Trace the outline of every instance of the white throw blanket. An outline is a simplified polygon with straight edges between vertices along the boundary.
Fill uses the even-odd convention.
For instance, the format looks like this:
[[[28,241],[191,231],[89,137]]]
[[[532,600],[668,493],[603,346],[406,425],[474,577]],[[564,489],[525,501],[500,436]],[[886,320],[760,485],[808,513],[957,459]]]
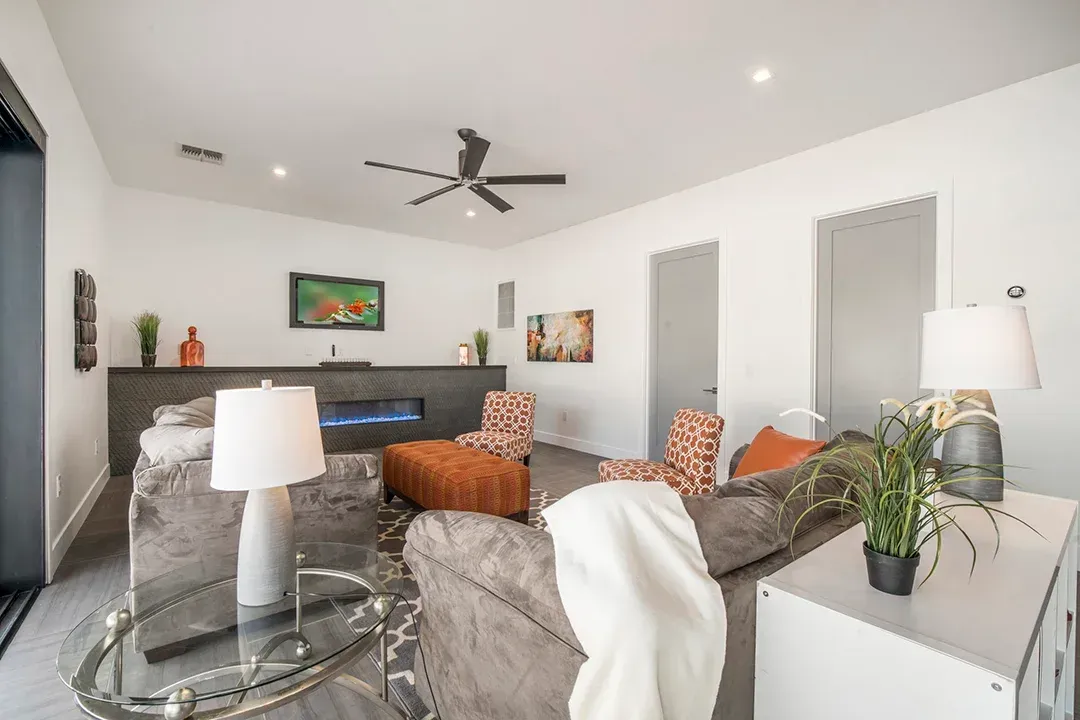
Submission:
[[[595,484],[579,489],[542,511],[554,541],[557,583],[564,609],[588,659],[580,669],[569,703],[572,720],[707,720],[711,719],[725,659],[726,615],[721,588],[709,575],[695,528],[678,494],[664,483],[620,481]]]

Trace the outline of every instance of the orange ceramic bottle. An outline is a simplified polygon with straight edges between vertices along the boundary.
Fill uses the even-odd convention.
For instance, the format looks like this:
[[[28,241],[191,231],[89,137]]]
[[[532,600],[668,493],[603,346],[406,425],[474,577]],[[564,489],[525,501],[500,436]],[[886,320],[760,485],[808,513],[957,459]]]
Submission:
[[[200,341],[196,339],[197,328],[194,326],[188,326],[189,339],[182,343],[180,349],[180,365],[183,367],[200,367],[204,366],[204,344]]]

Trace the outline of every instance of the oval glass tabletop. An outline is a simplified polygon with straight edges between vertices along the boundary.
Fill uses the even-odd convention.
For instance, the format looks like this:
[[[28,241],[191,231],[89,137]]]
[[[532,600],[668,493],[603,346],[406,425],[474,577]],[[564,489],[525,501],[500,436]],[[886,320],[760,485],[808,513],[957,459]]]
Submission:
[[[376,644],[401,596],[401,571],[389,557],[363,547],[328,543],[297,543],[298,566],[279,602],[254,608],[236,602],[236,556],[201,560],[138,586],[111,600],[86,618],[64,640],[56,660],[61,679],[83,699],[120,705],[155,706],[184,700],[182,689],[198,698],[199,709],[241,703],[256,690],[287,696],[293,686],[314,684],[320,674],[335,675]]]

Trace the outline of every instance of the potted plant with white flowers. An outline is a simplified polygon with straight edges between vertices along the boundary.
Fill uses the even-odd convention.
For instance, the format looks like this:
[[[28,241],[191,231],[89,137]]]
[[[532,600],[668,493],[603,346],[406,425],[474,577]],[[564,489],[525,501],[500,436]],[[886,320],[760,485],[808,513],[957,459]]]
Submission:
[[[979,415],[997,421],[984,407],[958,412],[956,397],[932,397],[916,407],[889,398],[881,402],[881,415],[870,441],[841,438],[832,448],[808,460],[781,506],[781,512],[797,498],[810,498],[809,506],[797,518],[792,529],[792,539],[803,519],[815,509],[832,506],[854,513],[863,521],[866,537],[863,545],[870,585],[879,590],[896,595],[911,595],[923,548],[934,548],[933,563],[923,582],[936,570],[942,546],[942,533],[954,526],[972,549],[972,573],[978,556],[975,544],[956,519],[955,508],[976,507],[986,514],[998,532],[996,515],[1015,519],[1030,528],[1029,524],[1004,511],[969,497],[958,497],[939,505],[937,495],[957,482],[979,480],[1001,482],[1000,476],[978,476],[990,466],[943,464],[934,457],[935,444],[953,430]],[[840,491],[818,495],[818,483],[826,480]]]

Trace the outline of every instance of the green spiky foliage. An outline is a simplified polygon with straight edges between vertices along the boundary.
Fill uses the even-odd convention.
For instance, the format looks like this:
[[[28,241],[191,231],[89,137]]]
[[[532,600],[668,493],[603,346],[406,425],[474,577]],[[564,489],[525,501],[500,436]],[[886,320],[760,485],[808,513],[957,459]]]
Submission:
[[[808,507],[796,519],[791,532],[792,540],[801,522],[815,509],[831,506],[856,514],[863,521],[867,545],[876,552],[900,558],[915,557],[927,545],[934,549],[933,561],[924,583],[938,567],[942,545],[942,533],[954,526],[972,550],[971,570],[973,574],[977,558],[976,545],[957,519],[955,509],[970,507],[977,508],[988,517],[995,530],[997,543],[995,554],[1000,543],[998,519],[1003,516],[1016,520],[1034,531],[1029,524],[1011,514],[968,497],[950,496],[939,504],[935,501],[939,493],[961,480],[1002,481],[984,473],[996,466],[981,465],[943,464],[934,457],[934,445],[949,432],[969,422],[950,424],[935,422],[935,412],[926,412],[920,417],[905,407],[888,415],[884,409],[874,428],[872,442],[846,440],[806,462],[797,474],[795,484],[781,505],[780,514],[797,498],[808,499]],[[818,492],[818,482],[828,481],[829,491]],[[830,494],[837,485],[842,489],[835,494]]]
[[[473,332],[473,338],[478,357],[482,358],[486,358],[488,354],[489,344],[489,331],[479,328]]]
[[[143,355],[155,355],[157,349],[160,344],[159,333],[162,318],[156,313],[145,311],[134,317],[131,323],[139,343],[140,350]]]

